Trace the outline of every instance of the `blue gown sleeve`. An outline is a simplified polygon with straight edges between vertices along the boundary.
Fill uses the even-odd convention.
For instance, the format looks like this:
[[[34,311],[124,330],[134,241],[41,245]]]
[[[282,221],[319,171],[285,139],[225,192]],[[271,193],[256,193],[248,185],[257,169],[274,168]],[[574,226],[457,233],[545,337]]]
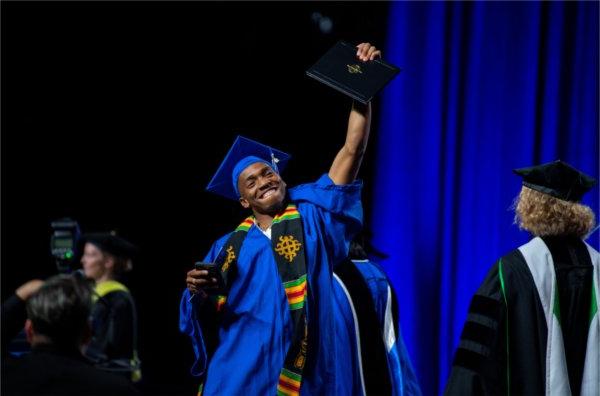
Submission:
[[[403,377],[402,386],[402,395],[411,396],[420,396],[422,395],[420,386],[413,367],[400,330],[399,331],[395,346],[400,362],[401,374]]]
[[[201,376],[206,370],[208,358],[206,346],[202,331],[201,322],[201,318],[199,314],[199,307],[202,302],[199,297],[191,294],[186,288],[181,297],[180,307],[179,330],[184,334],[190,337],[195,356],[195,361],[191,369],[192,376]],[[229,234],[221,238],[213,244],[204,261],[211,262],[215,260],[220,250],[227,240],[229,236]]]
[[[350,241],[362,227],[363,213],[361,199],[362,181],[358,180],[352,183],[344,185],[336,185],[326,173],[314,183],[300,185],[290,190],[290,198],[297,204],[302,215],[306,215],[305,211],[310,211],[305,204],[312,204],[321,223],[315,229],[325,230],[325,242],[334,264],[342,262],[347,256]],[[309,220],[305,219],[305,232],[310,233],[312,228]]]

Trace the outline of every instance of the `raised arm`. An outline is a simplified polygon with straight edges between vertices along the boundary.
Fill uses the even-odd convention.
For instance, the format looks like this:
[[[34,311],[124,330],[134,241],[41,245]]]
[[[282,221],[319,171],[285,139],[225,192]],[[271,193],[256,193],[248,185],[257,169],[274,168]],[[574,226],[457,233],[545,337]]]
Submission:
[[[355,101],[349,116],[348,126],[345,143],[336,156],[329,171],[329,176],[335,184],[340,185],[352,183],[356,179],[367,144],[369,135],[371,116],[371,104],[364,105]],[[363,61],[370,61],[381,56],[381,52],[368,43],[362,43],[357,46],[357,57]]]

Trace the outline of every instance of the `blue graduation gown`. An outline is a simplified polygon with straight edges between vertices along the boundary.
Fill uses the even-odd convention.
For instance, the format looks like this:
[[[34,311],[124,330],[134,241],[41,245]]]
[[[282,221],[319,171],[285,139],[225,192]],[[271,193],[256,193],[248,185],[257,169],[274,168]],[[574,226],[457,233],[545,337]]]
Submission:
[[[201,320],[211,320],[211,318],[199,318],[196,311],[198,297],[190,299],[187,289],[183,293],[180,310],[180,330],[191,337],[196,359],[192,369],[192,375],[206,374],[203,395],[276,394],[279,375],[291,340],[293,330],[288,305],[273,253],[271,241],[254,225],[249,230],[238,257],[236,278],[230,288],[225,311],[219,330],[219,343],[213,355],[208,359],[200,325]],[[344,382],[352,379],[339,378],[345,361],[340,356],[347,346],[336,342],[334,297],[332,271],[334,264],[342,261],[347,255],[350,241],[362,224],[362,208],[360,198],[362,183],[358,181],[347,185],[335,185],[327,175],[323,175],[317,182],[298,186],[289,190],[290,200],[296,204],[303,222],[305,250],[308,279],[307,313],[309,330],[308,358],[303,375],[301,395],[329,394],[344,394]],[[213,262],[228,239],[229,233],[214,243],[204,261]]]
[[[354,298],[372,301],[377,323],[368,323],[369,326],[376,326],[381,337],[385,348],[385,356],[391,389],[390,394],[394,396],[421,396],[421,390],[401,335],[393,302],[393,290],[387,277],[381,268],[375,263],[368,260],[345,261],[342,265],[352,265],[358,270],[367,288],[368,295],[354,294]],[[359,311],[354,309],[353,293],[348,290],[351,285],[346,284],[337,276],[334,285],[338,312],[335,316],[337,325],[338,345],[348,345],[346,349],[342,351],[348,364],[338,369],[345,377],[352,378],[351,382],[344,383],[346,388],[343,394],[362,395],[369,392],[369,388],[365,390],[363,373],[361,369],[361,352],[359,348],[362,342],[359,338],[365,336],[358,331],[360,322],[369,319],[361,316]],[[372,363],[363,361],[362,366]]]

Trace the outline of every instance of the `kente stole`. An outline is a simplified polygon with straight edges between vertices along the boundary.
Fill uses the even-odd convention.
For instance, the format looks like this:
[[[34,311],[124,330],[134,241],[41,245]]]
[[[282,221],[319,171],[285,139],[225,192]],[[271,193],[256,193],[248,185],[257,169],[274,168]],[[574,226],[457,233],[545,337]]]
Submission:
[[[284,396],[299,396],[303,369],[306,361],[307,345],[307,327],[305,303],[307,292],[307,276],[302,222],[298,210],[294,204],[289,204],[284,211],[274,217],[271,230],[271,239],[273,251],[278,270],[288,302],[294,330],[290,347],[287,353],[280,374],[277,389],[277,395]],[[241,248],[248,231],[255,223],[255,216],[249,216],[233,232],[220,252],[215,261],[220,269],[225,285],[229,286],[229,275],[235,273],[235,269]],[[218,313],[227,309],[226,303],[227,295],[210,296]]]

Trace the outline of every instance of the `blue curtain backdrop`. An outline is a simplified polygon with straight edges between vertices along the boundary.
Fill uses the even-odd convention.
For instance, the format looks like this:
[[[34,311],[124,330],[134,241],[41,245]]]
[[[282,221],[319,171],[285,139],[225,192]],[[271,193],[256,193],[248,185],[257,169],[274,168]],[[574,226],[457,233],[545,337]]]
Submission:
[[[385,58],[404,70],[385,91],[380,104],[380,126],[376,140],[377,160],[369,219],[374,245],[391,256],[383,262],[398,292],[402,330],[425,395],[437,394],[443,391],[471,297],[496,259],[529,240],[529,236],[514,225],[510,207],[520,188],[520,179],[510,171],[514,168],[562,159],[598,178],[599,115],[598,60],[598,2],[463,2],[396,2],[391,5],[388,40],[384,54]],[[598,214],[598,190],[597,186],[584,200]],[[588,239],[598,249],[597,232]]]

